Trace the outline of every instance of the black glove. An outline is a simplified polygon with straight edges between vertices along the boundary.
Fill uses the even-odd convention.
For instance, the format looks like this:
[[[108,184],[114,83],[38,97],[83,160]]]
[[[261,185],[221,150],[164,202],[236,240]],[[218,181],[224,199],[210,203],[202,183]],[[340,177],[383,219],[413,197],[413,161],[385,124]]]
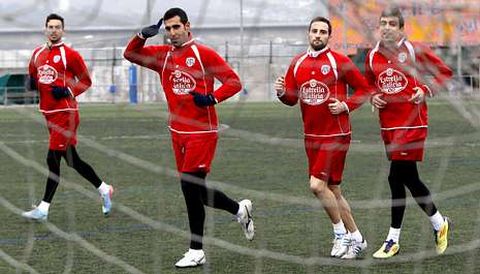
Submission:
[[[33,77],[28,76],[27,78],[28,78],[26,85],[27,83],[27,90],[32,91],[34,91],[38,90],[37,84],[37,80]]]
[[[194,103],[198,106],[202,107],[215,105],[217,102],[213,94],[202,95],[202,94],[195,92],[190,92],[190,93],[193,97]]]
[[[160,26],[161,26],[163,22],[163,18],[161,18],[156,25],[152,25],[147,27],[144,27],[141,31],[141,33],[142,37],[146,39],[154,36],[158,34]]]
[[[70,97],[71,97],[71,93],[69,89],[67,87],[63,87],[53,86],[52,89],[52,94],[54,98],[58,100],[63,98]]]

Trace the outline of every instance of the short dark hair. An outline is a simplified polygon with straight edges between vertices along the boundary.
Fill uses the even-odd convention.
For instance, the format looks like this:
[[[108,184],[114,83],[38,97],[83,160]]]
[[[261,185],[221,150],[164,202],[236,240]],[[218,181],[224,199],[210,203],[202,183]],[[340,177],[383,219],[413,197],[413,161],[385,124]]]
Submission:
[[[398,6],[396,6],[392,5],[394,6],[389,6],[384,9],[381,14],[380,19],[384,17],[394,17],[398,18],[399,23],[399,27],[401,30],[404,26],[404,20],[401,10]]]
[[[319,16],[312,19],[309,25],[309,31],[310,31],[312,24],[316,22],[323,22],[327,24],[328,26],[328,34],[331,35],[332,31],[332,27],[330,22],[327,18]]]
[[[46,28],[48,23],[51,20],[60,20],[62,24],[62,30],[64,27],[64,18],[61,16],[57,14],[53,13],[49,14],[46,18],[45,25]]]
[[[186,24],[188,21],[188,17],[186,13],[183,9],[176,7],[177,8],[172,8],[166,11],[163,17],[164,22],[165,21],[170,19],[176,16],[179,16],[180,18],[181,23]]]

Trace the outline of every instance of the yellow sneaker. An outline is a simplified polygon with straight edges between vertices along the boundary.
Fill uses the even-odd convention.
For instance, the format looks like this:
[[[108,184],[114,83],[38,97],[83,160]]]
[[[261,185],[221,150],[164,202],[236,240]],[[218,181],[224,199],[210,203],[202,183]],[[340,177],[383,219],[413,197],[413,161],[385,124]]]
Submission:
[[[398,254],[400,248],[399,244],[392,240],[387,240],[389,241],[385,241],[381,248],[376,251],[373,255],[374,258],[381,259],[387,259],[392,257]]]
[[[435,236],[436,250],[437,254],[443,254],[447,248],[448,244],[449,221],[447,217],[444,217],[444,221],[439,230],[440,231],[434,231]]]

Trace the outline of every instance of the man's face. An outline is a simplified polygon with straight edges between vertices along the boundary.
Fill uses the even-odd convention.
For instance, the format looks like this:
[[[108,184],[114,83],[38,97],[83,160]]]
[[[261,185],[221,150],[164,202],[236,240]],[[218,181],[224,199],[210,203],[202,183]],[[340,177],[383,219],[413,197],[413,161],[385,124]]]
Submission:
[[[317,51],[322,49],[326,47],[329,40],[330,39],[329,30],[327,23],[323,22],[315,22],[311,25],[308,36],[311,48]]]
[[[399,19],[396,17],[381,17],[380,19],[380,23],[379,27],[381,39],[383,42],[390,43],[394,43],[399,41],[403,36],[403,28],[404,27],[400,28]]]
[[[59,42],[62,38],[64,31],[63,26],[61,21],[56,19],[51,19],[53,20],[49,20],[46,26],[45,30],[45,34],[48,40],[53,44]]]
[[[185,24],[181,23],[179,15],[169,19],[165,21],[164,21],[166,33],[167,37],[175,47],[179,47],[189,40],[190,23],[188,22]]]

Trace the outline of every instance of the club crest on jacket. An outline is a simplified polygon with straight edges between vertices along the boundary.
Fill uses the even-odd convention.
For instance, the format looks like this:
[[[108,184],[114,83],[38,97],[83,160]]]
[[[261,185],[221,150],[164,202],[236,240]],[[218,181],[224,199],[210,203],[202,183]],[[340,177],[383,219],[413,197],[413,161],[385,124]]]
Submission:
[[[55,55],[53,58],[54,63],[58,63],[61,59],[60,55]]]
[[[192,67],[195,63],[195,58],[191,57],[187,57],[189,58],[186,58],[186,64],[188,67]]]
[[[331,68],[330,67],[329,65],[322,65],[321,70],[322,74],[325,75],[329,73]]]
[[[407,59],[407,54],[404,52],[402,52],[398,54],[398,60],[400,63],[404,63]]]

